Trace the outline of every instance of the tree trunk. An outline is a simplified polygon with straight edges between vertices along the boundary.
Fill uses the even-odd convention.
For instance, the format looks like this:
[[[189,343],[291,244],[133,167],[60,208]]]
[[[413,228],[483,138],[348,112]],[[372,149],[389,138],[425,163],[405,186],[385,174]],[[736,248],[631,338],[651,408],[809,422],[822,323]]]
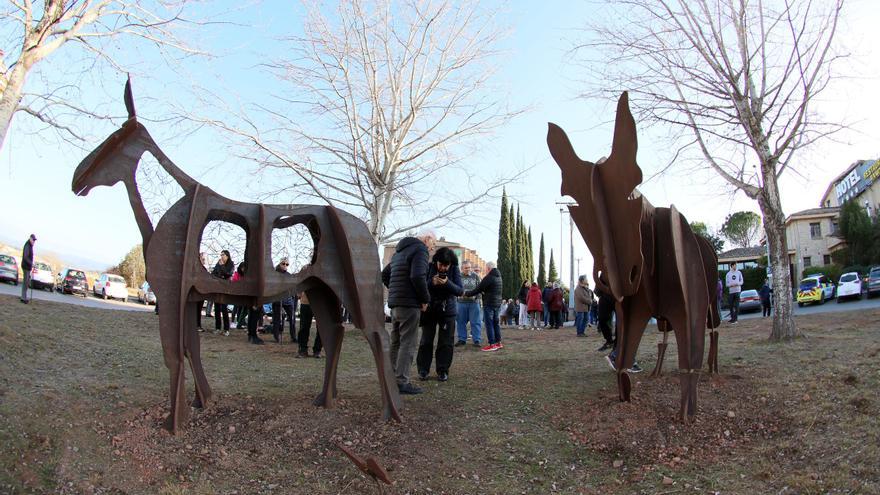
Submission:
[[[12,120],[19,106],[21,100],[23,87],[25,79],[25,72],[21,66],[14,68],[11,72],[0,97],[0,150],[2,148]]]
[[[773,323],[770,340],[775,342],[791,340],[799,335],[793,317],[793,295],[790,277],[789,260],[785,230],[785,216],[782,209],[775,174],[771,173],[769,178],[765,175],[766,182],[756,198],[759,204],[764,221],[764,226],[769,248],[769,262],[772,269],[774,301],[773,310]]]

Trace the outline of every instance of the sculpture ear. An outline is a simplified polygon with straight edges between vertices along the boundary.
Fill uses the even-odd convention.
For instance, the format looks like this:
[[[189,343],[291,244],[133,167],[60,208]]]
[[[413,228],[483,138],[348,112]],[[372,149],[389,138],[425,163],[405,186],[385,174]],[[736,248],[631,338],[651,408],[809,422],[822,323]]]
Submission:
[[[608,161],[613,163],[614,174],[623,186],[625,185],[627,195],[642,182],[642,172],[636,163],[637,147],[637,136],[635,122],[628,104],[628,92],[623,92],[618,101],[612,149]]]
[[[577,197],[590,194],[591,189],[592,171],[595,166],[594,164],[580,159],[575,152],[571,143],[565,132],[558,126],[552,123],[548,123],[547,143],[551,154],[562,172],[561,195],[570,196],[580,204],[588,204],[591,197]]]
[[[131,86],[131,80],[129,75],[125,84],[124,95],[124,101],[128,115],[129,119],[135,118],[136,114]]]

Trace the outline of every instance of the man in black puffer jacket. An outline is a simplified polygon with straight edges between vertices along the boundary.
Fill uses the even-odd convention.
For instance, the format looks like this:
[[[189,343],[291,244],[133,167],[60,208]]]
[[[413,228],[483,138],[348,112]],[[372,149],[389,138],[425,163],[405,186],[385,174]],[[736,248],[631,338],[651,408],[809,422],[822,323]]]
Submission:
[[[502,300],[502,279],[499,271],[496,267],[494,263],[490,262],[485,265],[489,271],[476,288],[470,291],[465,292],[465,296],[471,296],[482,293],[484,306],[483,310],[484,318],[484,324],[488,345],[481,350],[486,351],[494,351],[502,348],[499,318],[499,311]]]
[[[436,236],[432,231],[425,231],[416,238],[406,237],[399,242],[390,263],[382,271],[383,284],[388,288],[388,305],[391,309],[393,326],[391,336],[391,362],[400,392],[404,394],[421,394],[421,389],[411,384],[409,378],[411,366],[418,342],[418,327],[421,313],[427,309],[430,298],[427,281],[429,250],[432,250]]]

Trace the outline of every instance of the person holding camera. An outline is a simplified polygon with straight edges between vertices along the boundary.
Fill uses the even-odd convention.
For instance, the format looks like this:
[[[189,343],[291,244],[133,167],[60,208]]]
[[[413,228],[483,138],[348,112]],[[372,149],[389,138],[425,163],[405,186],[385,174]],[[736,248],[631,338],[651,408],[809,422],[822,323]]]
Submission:
[[[441,247],[436,251],[429,266],[427,276],[430,300],[427,310],[422,314],[421,321],[422,332],[416,360],[419,378],[423,380],[427,379],[434,354],[434,340],[436,334],[437,339],[436,356],[436,370],[439,381],[444,382],[448,380],[448,374],[453,358],[454,347],[453,343],[457,316],[456,297],[463,295],[462,279],[456,254],[448,247]]]

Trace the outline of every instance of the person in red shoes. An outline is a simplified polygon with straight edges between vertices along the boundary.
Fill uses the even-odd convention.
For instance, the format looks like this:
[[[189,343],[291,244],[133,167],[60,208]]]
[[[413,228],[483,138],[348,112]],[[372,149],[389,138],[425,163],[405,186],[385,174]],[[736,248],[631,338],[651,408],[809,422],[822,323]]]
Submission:
[[[465,296],[471,296],[479,294],[483,294],[483,300],[484,306],[483,310],[484,324],[488,345],[482,348],[481,351],[489,352],[498,350],[502,348],[499,318],[499,312],[502,302],[502,288],[503,284],[500,272],[496,267],[495,263],[491,262],[486,264],[487,274],[474,289],[465,292]]]

